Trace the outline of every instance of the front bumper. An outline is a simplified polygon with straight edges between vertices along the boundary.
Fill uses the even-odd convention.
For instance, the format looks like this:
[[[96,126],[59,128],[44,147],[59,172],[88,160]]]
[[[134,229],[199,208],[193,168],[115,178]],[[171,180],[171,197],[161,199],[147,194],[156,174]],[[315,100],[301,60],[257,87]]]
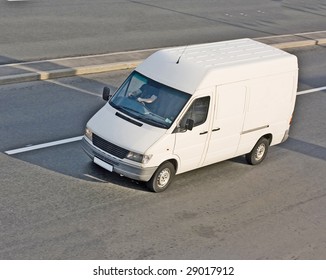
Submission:
[[[113,168],[113,172],[114,172],[129,178],[141,181],[149,181],[152,176],[157,168],[157,167],[142,168],[136,165],[132,165],[114,157],[98,148],[93,145],[84,137],[82,140],[82,148],[90,158],[94,161],[94,157],[98,158],[106,163],[111,165]]]
[[[285,142],[289,137],[289,130],[288,128],[285,132],[282,140],[281,143]]]

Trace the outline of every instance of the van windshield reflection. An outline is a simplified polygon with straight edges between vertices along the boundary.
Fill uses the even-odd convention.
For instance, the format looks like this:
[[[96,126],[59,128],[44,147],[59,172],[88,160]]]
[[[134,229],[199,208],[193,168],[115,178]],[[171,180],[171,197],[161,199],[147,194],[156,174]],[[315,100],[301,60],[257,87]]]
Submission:
[[[184,106],[191,96],[191,95],[167,86],[157,82],[135,71],[126,79],[126,80],[117,91],[109,102],[109,104],[118,110],[132,117],[154,126],[164,128],[169,128],[172,124]]]

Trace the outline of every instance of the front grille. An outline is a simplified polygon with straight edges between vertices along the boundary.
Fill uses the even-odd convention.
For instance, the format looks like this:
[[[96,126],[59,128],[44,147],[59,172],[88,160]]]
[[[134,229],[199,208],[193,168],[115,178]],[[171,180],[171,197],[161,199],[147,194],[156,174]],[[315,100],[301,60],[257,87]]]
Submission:
[[[126,157],[129,151],[116,145],[111,143],[100,137],[95,134],[93,134],[93,145],[94,145],[99,148],[110,154],[119,158],[122,159]]]

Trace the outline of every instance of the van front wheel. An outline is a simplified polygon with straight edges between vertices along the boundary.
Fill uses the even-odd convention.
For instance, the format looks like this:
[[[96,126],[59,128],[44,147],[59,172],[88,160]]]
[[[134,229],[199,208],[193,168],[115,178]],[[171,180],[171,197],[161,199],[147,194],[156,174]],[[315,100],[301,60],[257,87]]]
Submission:
[[[152,177],[146,184],[149,189],[150,190],[154,192],[162,192],[167,189],[174,177],[175,173],[175,169],[174,165],[170,162],[166,162],[161,165],[158,168],[155,172]]]
[[[249,164],[254,165],[260,164],[265,158],[267,154],[269,146],[269,142],[268,139],[264,138],[260,138],[250,153],[246,154],[246,159]]]

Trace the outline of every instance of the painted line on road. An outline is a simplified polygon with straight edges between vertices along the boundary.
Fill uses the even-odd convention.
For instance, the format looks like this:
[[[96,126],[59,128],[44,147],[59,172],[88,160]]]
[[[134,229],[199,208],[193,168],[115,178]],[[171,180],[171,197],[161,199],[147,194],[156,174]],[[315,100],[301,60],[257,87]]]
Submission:
[[[80,92],[88,94],[93,96],[100,97],[101,97],[101,94],[92,92],[87,90],[85,90],[81,88],[70,85],[68,85],[58,81],[59,80],[48,80],[44,81],[46,82],[58,85],[64,87]]]
[[[26,152],[40,149],[45,148],[51,147],[74,142],[79,141],[84,137],[82,136],[79,136],[71,138],[55,141],[42,144],[34,145],[21,148],[7,151],[5,151],[5,154],[10,155],[19,154],[17,153],[22,153]]]
[[[12,155],[31,151],[55,146],[74,142],[79,141],[84,137],[82,136],[76,136],[78,137],[74,137],[66,139],[36,145],[30,145],[25,147],[12,150],[5,151],[4,153],[8,155]],[[297,95],[309,94],[310,93],[326,90],[326,86],[322,87],[301,91],[297,92]]]
[[[315,92],[326,90],[326,86],[323,87],[315,88],[307,90],[297,92],[297,95],[301,95]]]
[[[103,180],[96,177],[88,174],[85,174],[83,175],[91,179],[104,183],[108,183],[108,181]]]

